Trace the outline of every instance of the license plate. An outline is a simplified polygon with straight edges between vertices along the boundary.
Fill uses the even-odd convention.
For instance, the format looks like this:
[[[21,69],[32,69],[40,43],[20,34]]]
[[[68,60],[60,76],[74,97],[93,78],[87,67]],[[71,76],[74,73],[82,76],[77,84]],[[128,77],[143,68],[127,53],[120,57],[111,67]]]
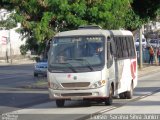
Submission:
[[[43,71],[43,72],[47,70],[45,69],[38,68],[40,69],[37,70],[42,71]]]
[[[83,97],[71,97],[71,100],[83,100]]]

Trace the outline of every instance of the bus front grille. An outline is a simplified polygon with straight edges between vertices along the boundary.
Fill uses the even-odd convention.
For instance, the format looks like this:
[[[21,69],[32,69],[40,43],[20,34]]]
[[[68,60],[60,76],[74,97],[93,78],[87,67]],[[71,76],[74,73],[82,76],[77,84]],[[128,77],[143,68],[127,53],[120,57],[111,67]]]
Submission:
[[[65,88],[70,88],[83,87],[88,87],[90,84],[90,82],[77,82],[75,83],[62,83],[61,85]]]
[[[65,97],[69,96],[91,96],[93,94],[91,93],[64,93],[60,95]]]

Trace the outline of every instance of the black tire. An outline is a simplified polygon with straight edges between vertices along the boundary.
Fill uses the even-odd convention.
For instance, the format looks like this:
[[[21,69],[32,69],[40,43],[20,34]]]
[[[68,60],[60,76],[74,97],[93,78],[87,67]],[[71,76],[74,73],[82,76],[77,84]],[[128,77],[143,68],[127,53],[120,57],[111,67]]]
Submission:
[[[103,103],[105,101],[99,100],[97,100],[96,103],[99,104]]]
[[[113,101],[113,87],[111,85],[109,93],[109,97],[106,99],[105,104],[106,105],[112,105]]]
[[[120,99],[126,99],[126,93],[124,92],[122,93],[120,93],[119,96]]]
[[[130,91],[125,92],[125,95],[127,99],[131,99],[133,96],[133,82],[131,83],[131,87]]]
[[[38,74],[36,73],[34,73],[34,77],[38,77]]]
[[[56,106],[59,107],[64,107],[65,100],[56,100]]]

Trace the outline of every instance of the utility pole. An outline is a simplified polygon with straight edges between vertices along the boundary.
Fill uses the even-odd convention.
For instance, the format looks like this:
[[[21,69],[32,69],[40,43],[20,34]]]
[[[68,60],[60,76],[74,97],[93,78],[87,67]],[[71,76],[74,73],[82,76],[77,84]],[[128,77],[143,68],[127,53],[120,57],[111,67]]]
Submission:
[[[10,45],[10,62],[12,65],[12,49],[10,36],[10,28],[8,31],[8,41]]]
[[[143,25],[142,26],[139,30],[139,68],[142,69],[143,67],[143,58],[142,45],[142,37]]]

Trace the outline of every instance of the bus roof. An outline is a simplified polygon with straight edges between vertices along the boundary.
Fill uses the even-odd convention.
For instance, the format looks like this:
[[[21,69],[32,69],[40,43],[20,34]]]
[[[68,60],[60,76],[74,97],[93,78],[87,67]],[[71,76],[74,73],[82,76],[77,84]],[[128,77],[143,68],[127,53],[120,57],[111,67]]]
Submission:
[[[115,34],[115,36],[118,35],[116,36],[121,35],[129,35],[133,36],[132,32],[127,30],[111,30],[114,36]]]
[[[61,32],[55,35],[57,36],[54,37],[63,36],[72,36],[70,35],[74,36],[78,36],[89,35],[104,35],[108,34],[109,35],[110,34],[109,31],[105,31],[100,29],[77,29],[79,30],[74,30]]]
[[[76,30],[66,31],[57,33],[55,36],[55,37],[59,37],[72,36],[78,36],[93,35],[106,35],[104,36],[112,35],[110,36],[114,35],[116,36],[117,34],[117,36],[124,35],[132,35],[132,32],[125,30],[111,30],[97,29],[78,29]]]

